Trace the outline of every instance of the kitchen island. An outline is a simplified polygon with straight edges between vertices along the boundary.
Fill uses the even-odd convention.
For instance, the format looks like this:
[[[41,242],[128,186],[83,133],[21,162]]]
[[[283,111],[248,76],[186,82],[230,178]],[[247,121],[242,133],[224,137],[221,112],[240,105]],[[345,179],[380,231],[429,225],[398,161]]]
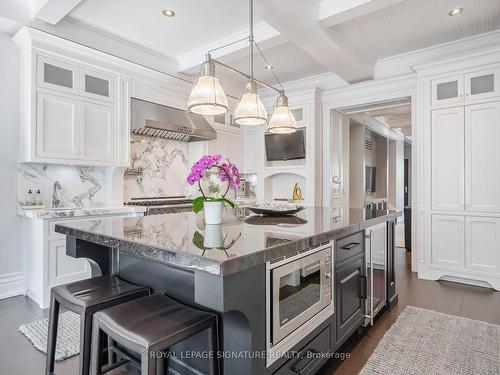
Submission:
[[[294,216],[282,218],[251,216],[245,211],[226,215],[222,225],[205,226],[202,215],[188,212],[144,217],[99,219],[82,222],[75,221],[56,225],[56,231],[67,236],[67,256],[89,259],[94,275],[113,273],[128,281],[151,288],[154,293],[163,293],[192,306],[217,312],[220,318],[220,347],[224,374],[260,374],[315,373],[331,355],[364,321],[367,286],[365,248],[365,229],[386,223],[387,232],[386,264],[387,306],[397,303],[391,257],[393,253],[393,225],[400,212],[375,210],[343,210],[323,207],[309,207]],[[205,334],[200,334],[172,348],[177,358],[169,361],[169,367],[182,374],[206,373],[207,362],[203,355],[207,340]]]

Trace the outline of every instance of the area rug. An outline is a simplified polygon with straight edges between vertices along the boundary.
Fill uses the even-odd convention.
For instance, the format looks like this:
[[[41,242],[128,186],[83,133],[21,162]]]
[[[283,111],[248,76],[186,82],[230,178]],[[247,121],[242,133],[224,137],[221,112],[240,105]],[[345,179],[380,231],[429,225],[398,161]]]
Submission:
[[[496,375],[500,374],[500,326],[480,321],[447,315],[411,306],[407,306],[391,328],[387,331],[360,373],[364,375],[384,374],[393,375],[471,375],[481,374]]]
[[[55,357],[56,361],[60,361],[75,355],[79,354],[80,323],[80,319],[79,315],[69,311],[59,314],[58,331]],[[47,348],[48,318],[30,323],[24,324],[19,327],[19,331],[27,337],[32,343],[36,349],[46,354]]]

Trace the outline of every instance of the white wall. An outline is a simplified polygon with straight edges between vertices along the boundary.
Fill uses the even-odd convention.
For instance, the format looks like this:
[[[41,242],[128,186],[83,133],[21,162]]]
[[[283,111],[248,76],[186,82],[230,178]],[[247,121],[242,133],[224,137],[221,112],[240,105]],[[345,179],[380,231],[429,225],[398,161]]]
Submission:
[[[0,297],[18,294],[24,290],[23,274],[24,266],[22,227],[22,220],[17,215],[17,172],[19,125],[18,117],[19,107],[19,58],[17,48],[11,40],[11,36],[0,31],[0,119],[2,136],[0,140],[0,178],[1,184],[0,195]]]

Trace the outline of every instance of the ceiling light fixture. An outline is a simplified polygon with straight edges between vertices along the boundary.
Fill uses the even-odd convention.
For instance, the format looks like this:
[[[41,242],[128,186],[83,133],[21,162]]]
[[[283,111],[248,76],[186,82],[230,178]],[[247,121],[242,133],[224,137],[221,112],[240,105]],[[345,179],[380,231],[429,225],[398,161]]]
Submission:
[[[175,16],[175,12],[174,11],[169,9],[166,9],[162,11],[163,15],[168,16],[166,17],[171,17]]]
[[[463,12],[463,8],[461,7],[457,7],[452,9],[448,12],[449,16],[457,16],[461,14]]]
[[[240,125],[263,125],[268,123],[267,131],[275,133],[291,133],[297,131],[297,124],[288,106],[288,99],[285,95],[281,83],[272,69],[273,65],[268,62],[254,39],[253,26],[253,0],[249,0],[249,36],[209,51],[205,62],[202,66],[200,76],[194,84],[188,102],[188,111],[204,115],[215,115],[227,112],[228,108],[226,96],[215,75],[215,65],[221,66],[235,73],[246,77],[248,81],[245,87],[245,91],[239,100],[234,112],[234,121]],[[247,39],[249,43],[249,73],[244,73],[211,57],[211,52],[239,42]],[[254,78],[254,45],[266,63],[265,69],[271,70],[281,89]],[[277,92],[279,96],[276,107],[268,121],[267,113],[257,91],[258,86],[262,86]]]

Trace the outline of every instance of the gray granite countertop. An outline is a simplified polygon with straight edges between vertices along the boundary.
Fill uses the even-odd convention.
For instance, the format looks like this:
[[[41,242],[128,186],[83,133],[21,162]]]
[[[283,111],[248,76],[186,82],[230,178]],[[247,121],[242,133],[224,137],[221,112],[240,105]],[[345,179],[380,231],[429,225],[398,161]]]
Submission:
[[[334,239],[343,237],[384,221],[400,216],[400,212],[394,211],[350,209],[345,212],[340,208],[318,207],[308,207],[294,216],[281,218],[273,217],[247,216],[249,212],[243,212],[238,215],[229,212],[225,215],[223,224],[208,226],[204,224],[203,213],[185,212],[141,217],[99,218],[92,220],[67,222],[56,225],[57,232],[83,240],[117,248],[126,253],[152,260],[185,268],[223,276],[241,271],[269,261],[281,259],[292,256],[305,249]]]
[[[18,211],[18,215],[21,216],[34,219],[55,219],[75,217],[95,216],[102,215],[137,213],[143,213],[146,211],[146,207],[128,206],[116,206],[114,207],[104,207],[82,208],[57,208],[27,209],[19,207]]]

